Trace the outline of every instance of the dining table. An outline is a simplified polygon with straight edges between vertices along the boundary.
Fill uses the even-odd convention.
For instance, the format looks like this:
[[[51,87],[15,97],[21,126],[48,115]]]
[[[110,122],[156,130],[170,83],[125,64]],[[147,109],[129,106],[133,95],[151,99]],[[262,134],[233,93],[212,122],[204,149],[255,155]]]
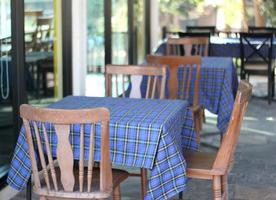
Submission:
[[[217,115],[217,127],[222,135],[226,130],[231,116],[235,98],[238,87],[238,77],[236,68],[231,57],[217,57],[209,56],[207,57],[202,57],[202,63],[200,67],[200,78],[199,99],[199,103],[202,107],[206,109],[212,113]],[[166,50],[166,46],[163,42],[157,49],[153,54],[160,55],[165,55]],[[181,65],[178,70],[178,79],[179,85],[182,85],[183,75]],[[193,102],[194,90],[189,90],[189,97],[188,101],[191,106]],[[146,80],[143,80],[141,86],[141,91],[142,95],[146,92]],[[191,88],[195,87],[194,86],[195,73],[192,73]],[[180,88],[177,95],[181,97],[180,92]],[[166,96],[168,96],[168,91],[166,91]]]
[[[241,56],[241,50],[240,39],[238,38],[224,38],[216,36],[212,36],[210,39],[210,45],[209,54],[210,56],[221,57],[225,57],[240,58]],[[272,58],[276,58],[276,40],[274,37],[272,47]],[[262,55],[267,56],[267,50],[268,46],[264,45],[261,49]],[[248,54],[252,53],[252,49],[249,45],[245,45],[245,53]],[[255,43],[257,45],[262,43],[262,41],[260,40],[256,40]]]
[[[209,51],[209,56],[216,57],[223,57],[240,58],[241,56],[241,50],[240,39],[237,37],[227,37],[211,36],[210,38]],[[272,51],[272,58],[276,58],[276,38],[273,38]],[[166,42],[165,40],[158,46],[156,51],[161,51],[158,49],[163,49],[165,50],[161,50],[165,52],[166,46]],[[267,50],[268,46],[264,45],[261,49],[262,55],[267,56]],[[252,49],[249,45],[245,45],[245,53],[248,54],[252,53]],[[257,45],[262,43],[262,40],[256,40],[255,43]]]
[[[112,165],[129,167],[144,168],[149,170],[148,189],[145,199],[152,199],[156,200],[167,199],[186,189],[187,180],[186,173],[186,163],[183,155],[183,151],[188,150],[198,150],[198,145],[191,112],[188,101],[179,100],[122,98],[102,97],[68,96],[48,106],[48,108],[57,109],[83,109],[101,107],[107,107],[110,111],[109,133],[110,143],[110,153]],[[19,191],[25,188],[27,183],[31,176],[31,165],[25,133],[24,126],[20,131],[7,179],[8,185],[12,188]],[[80,124],[73,124],[70,130],[70,141],[72,145],[74,159],[79,160]],[[57,139],[54,128],[50,124],[46,124],[47,133],[49,140],[53,156],[56,156]],[[95,152],[94,156],[96,161],[100,161],[100,136],[96,129],[95,140]],[[88,156],[89,138],[89,130],[84,129],[85,139],[85,160]]]

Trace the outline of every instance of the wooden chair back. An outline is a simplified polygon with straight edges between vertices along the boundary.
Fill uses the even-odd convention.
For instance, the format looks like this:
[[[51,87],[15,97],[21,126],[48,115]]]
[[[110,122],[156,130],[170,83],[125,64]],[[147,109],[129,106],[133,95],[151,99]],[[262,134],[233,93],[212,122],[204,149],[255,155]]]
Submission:
[[[39,51],[43,49],[46,50],[51,50],[51,45],[45,47],[45,44],[42,44],[43,41],[45,41],[49,40],[52,36],[52,32],[53,24],[52,26],[53,20],[53,18],[51,17],[37,17],[36,24],[36,29],[32,35],[32,41],[28,48],[28,49],[32,49],[34,51]],[[47,49],[44,49],[45,48]]]
[[[249,82],[242,80],[241,79],[236,97],[231,117],[227,130],[224,135],[221,145],[216,157],[215,161],[213,165],[213,169],[218,170],[224,170],[224,172],[228,172],[227,171],[230,167],[234,157],[234,154],[240,133],[240,130],[243,118],[247,108],[252,92],[252,86]]]
[[[127,88],[126,81],[129,81],[131,78],[132,88],[134,91],[136,86],[137,88],[135,89],[140,91],[140,86],[143,77],[147,78],[146,91],[145,98],[154,98],[156,97],[162,99],[165,97],[166,72],[166,66],[156,67],[158,66],[153,66],[147,65],[149,66],[123,65],[112,65],[108,64],[110,65],[106,65],[106,72],[105,70],[106,78],[106,96],[112,96],[112,88],[113,90],[112,78],[115,77],[115,85],[116,97],[122,95],[122,97],[126,97],[126,92]],[[121,87],[118,80],[120,76],[121,82]],[[142,96],[136,96],[136,98],[141,97]],[[140,79],[137,81],[135,80]]]
[[[273,33],[273,37],[274,36],[276,35],[276,27],[261,27],[249,26],[248,28],[248,32],[251,33]]]
[[[242,62],[246,63],[257,56],[264,61],[264,62],[269,63],[269,59],[271,60],[272,55],[273,35],[272,33],[242,33],[240,34],[240,38],[241,54]],[[264,49],[261,48],[265,46],[267,46],[266,51],[262,50]]]
[[[211,33],[209,34],[214,35],[216,32],[216,27],[214,26],[187,26],[186,29],[187,32],[196,32],[207,33]]]
[[[190,91],[192,78],[193,69],[195,69],[196,73],[195,81],[194,86],[194,91],[193,104],[198,106],[199,102],[199,95],[200,77],[200,73],[201,57],[199,56],[164,56],[148,55],[147,57],[147,61],[149,64],[162,65],[167,65],[169,68],[169,78],[168,82],[169,86],[169,98],[172,99],[178,99],[176,98],[184,99],[188,99]],[[182,75],[183,79],[180,84],[178,77],[178,70],[181,65],[183,68],[183,73]],[[180,95],[178,97],[178,91]]]
[[[26,137],[28,144],[34,181],[34,187],[37,192],[45,190],[42,186],[42,184],[46,184],[47,194],[52,193],[52,194],[63,193],[62,197],[73,195],[72,192],[86,193],[86,195],[95,195],[92,197],[103,198],[103,193],[112,193],[112,175],[109,148],[109,128],[110,114],[108,109],[102,108],[75,110],[68,110],[41,108],[36,108],[25,104],[20,106],[20,116],[22,117],[26,133]],[[91,191],[92,178],[94,161],[95,135],[95,131],[96,129],[101,131],[100,185],[99,184],[100,191]],[[70,142],[70,128],[74,124],[80,124],[79,165],[74,167],[74,161],[72,145]],[[90,125],[88,166],[87,169],[87,174],[84,174],[84,143],[85,139],[84,132],[84,128]],[[54,129],[57,137],[56,158],[57,162],[54,161],[52,146],[49,141],[49,136],[46,129],[47,126],[52,126]],[[79,172],[78,177],[74,177],[74,169],[78,166]],[[40,176],[40,172],[43,174],[45,182],[41,182]],[[76,188],[75,182],[79,182],[79,188]],[[41,171],[39,169],[39,162],[41,166]],[[60,172],[60,176],[56,175]],[[86,184],[83,180],[87,180]],[[87,184],[87,188],[83,187]]]
[[[38,17],[37,20],[37,34],[40,34],[41,38],[42,36],[46,37],[50,37],[50,34],[52,27],[53,18],[51,17]],[[45,36],[44,34],[43,36],[43,32],[46,32]]]
[[[173,55],[184,56],[182,55],[188,56],[195,55],[204,56],[208,56],[209,46],[209,37],[199,36],[200,37],[187,36],[189,37],[173,38],[168,38],[167,43],[166,55]]]
[[[39,17],[43,15],[43,11],[41,10],[26,10],[24,13],[25,16],[30,17]]]

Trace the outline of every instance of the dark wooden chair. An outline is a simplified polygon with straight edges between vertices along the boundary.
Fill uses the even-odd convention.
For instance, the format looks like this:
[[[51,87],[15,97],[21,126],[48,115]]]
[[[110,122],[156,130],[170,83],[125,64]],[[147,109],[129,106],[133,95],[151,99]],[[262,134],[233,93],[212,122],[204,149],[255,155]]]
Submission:
[[[53,41],[51,41],[51,38],[53,38],[52,33],[53,35],[53,18],[51,17],[44,17],[40,16],[42,17],[37,17],[36,22],[37,22],[35,31],[32,34],[32,41],[28,44],[26,44],[26,50],[29,51],[52,51],[53,49]]]
[[[268,102],[270,105],[273,95],[274,97],[275,81],[275,68],[272,63],[272,57],[273,37],[273,33],[241,33],[240,37],[241,59],[241,79],[247,78],[249,81],[250,75],[256,75],[267,76],[268,80]]]
[[[249,26],[248,28],[248,32],[251,33],[273,33],[274,38],[276,35],[276,27],[263,27]]]
[[[199,133],[202,127],[202,114],[203,110],[199,104],[199,96],[200,80],[200,76],[201,56],[163,56],[147,55],[147,61],[149,64],[160,65],[168,65],[170,72],[168,83],[169,91],[169,99],[184,99],[188,101],[191,88],[192,75],[193,67],[196,75],[194,81],[193,102],[191,108],[193,112],[193,116],[195,124],[195,128],[198,134],[197,135],[198,142],[200,142],[200,138]],[[178,70],[181,65],[183,68],[183,79],[180,84],[178,78]],[[178,91],[180,91],[180,95],[178,95]]]
[[[125,82],[131,79],[132,89],[134,91],[140,91],[140,86],[143,77],[147,77],[146,91],[145,98],[148,99],[155,99],[153,98],[163,99],[165,96],[166,71],[166,66],[157,66],[149,65],[145,66],[127,65],[112,65],[108,64],[110,65],[106,65],[106,71],[105,69],[106,77],[106,96],[112,96],[114,89],[115,89],[116,97],[126,97],[125,92],[127,88]],[[129,176],[136,176],[141,177],[141,186],[142,200],[145,197],[147,189],[147,170],[142,168],[139,174],[134,173],[130,173]],[[143,96],[138,93],[131,97],[137,98],[141,98]],[[115,85],[112,80],[113,76],[115,79]],[[119,76],[122,82],[119,85]],[[114,85],[115,88],[111,86]]]
[[[36,96],[37,98],[41,97],[41,90],[43,94],[43,96],[47,96],[52,93],[49,93],[50,87],[48,86],[50,81],[54,82],[54,75],[55,77],[54,70],[54,64],[53,57],[49,57],[38,61],[37,64],[37,69],[36,92]],[[52,76],[52,79],[48,78],[48,74]],[[53,88],[52,88],[53,90],[55,89]],[[53,92],[52,95],[53,97]]]
[[[186,26],[186,31],[189,32],[197,32],[206,33],[210,33],[211,35],[215,35],[216,31],[216,27],[214,26]]]
[[[29,105],[20,105],[20,115],[23,119],[32,167],[33,178],[34,182],[33,190],[42,200],[51,199],[105,199],[113,196],[114,199],[120,199],[120,183],[128,177],[128,173],[122,170],[116,170],[111,168],[110,153],[109,148],[109,128],[110,114],[108,109],[102,108],[75,110],[52,109],[42,108],[35,108]],[[74,160],[72,146],[70,142],[70,124],[80,124],[80,151],[78,165]],[[95,126],[101,126],[101,153],[100,168],[94,168]],[[52,154],[52,146],[50,145],[46,128],[46,122],[54,126],[58,141],[56,149],[56,159]],[[88,164],[85,164],[84,151],[84,125],[91,124],[89,144],[89,153]]]
[[[252,91],[252,86],[248,82],[241,80],[238,91],[236,97],[231,118],[227,130],[224,135],[221,145],[219,149],[216,153],[192,152],[184,152],[184,156],[187,162],[187,176],[191,178],[201,179],[208,180],[212,180],[213,188],[212,186],[214,200],[228,200],[228,175],[231,169],[234,159],[234,154],[238,141],[241,126],[242,122]]]

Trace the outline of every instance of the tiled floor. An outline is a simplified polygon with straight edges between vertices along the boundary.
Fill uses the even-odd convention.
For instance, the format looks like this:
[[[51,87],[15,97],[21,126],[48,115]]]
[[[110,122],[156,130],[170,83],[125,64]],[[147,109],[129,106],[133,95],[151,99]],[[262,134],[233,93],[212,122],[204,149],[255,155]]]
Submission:
[[[269,106],[266,101],[253,97],[249,105],[249,108],[243,123],[241,135],[236,153],[234,166],[229,178],[229,187],[230,199],[239,200],[276,200],[276,117],[276,102],[274,102]],[[188,200],[203,200],[212,199],[211,187],[211,183],[208,181],[190,180],[188,184],[187,191],[184,192],[183,199]],[[130,178],[122,184],[122,192],[123,200],[129,200],[140,199],[140,186],[138,178]],[[207,124],[204,125],[204,131],[209,132],[216,131],[215,120],[212,115],[207,115]],[[204,138],[205,141],[215,144],[219,144],[219,137],[217,136],[214,138]],[[25,199],[25,192],[22,192],[12,200],[18,200]],[[263,87],[260,82],[258,86]],[[210,151],[213,149],[206,149]]]

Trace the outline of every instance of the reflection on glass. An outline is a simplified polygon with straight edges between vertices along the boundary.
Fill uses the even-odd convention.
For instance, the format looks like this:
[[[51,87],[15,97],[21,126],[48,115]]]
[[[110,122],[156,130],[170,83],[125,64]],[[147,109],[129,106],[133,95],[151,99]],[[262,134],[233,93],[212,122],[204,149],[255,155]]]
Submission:
[[[5,175],[9,167],[9,163],[11,158],[15,141],[13,127],[13,116],[11,82],[11,21],[11,9],[10,0],[1,0],[0,3],[0,179]]]
[[[47,104],[54,101],[61,96],[58,84],[59,77],[58,70],[61,66],[56,64],[59,57],[57,57],[56,41],[54,38],[59,30],[54,26],[59,19],[55,17],[54,7],[58,1],[54,0],[25,0],[25,43],[26,59],[25,57],[26,65],[26,86],[28,93],[28,99],[31,104]]]

